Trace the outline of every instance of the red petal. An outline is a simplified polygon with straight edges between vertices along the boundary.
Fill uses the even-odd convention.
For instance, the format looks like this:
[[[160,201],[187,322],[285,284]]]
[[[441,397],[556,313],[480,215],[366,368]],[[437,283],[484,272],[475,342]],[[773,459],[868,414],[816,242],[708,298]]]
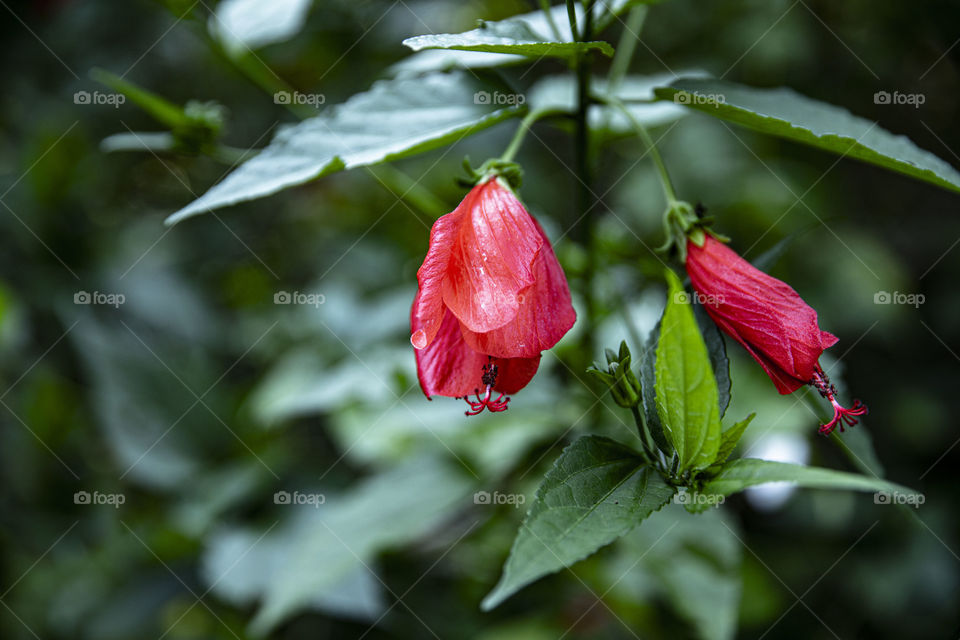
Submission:
[[[427,347],[415,351],[420,384],[425,396],[438,395],[452,397],[466,396],[483,387],[482,380],[483,368],[489,361],[488,356],[470,349],[463,340],[460,324],[451,311],[447,309],[435,338]],[[510,359],[494,358],[492,363],[498,366],[498,378],[494,388],[499,392],[514,393],[526,386],[537,371],[540,359],[539,355],[535,358],[520,358]]]
[[[779,393],[788,394],[805,385],[808,381],[799,380],[782,369],[773,361],[768,358],[762,353],[756,350],[742,337],[738,334],[737,329],[722,317],[711,313],[710,307],[706,307],[708,314],[721,329],[742,345],[763,368],[775,385]]]
[[[816,312],[787,284],[760,271],[715,238],[708,236],[702,249],[690,241],[688,245],[687,270],[694,288],[708,299],[705,308],[718,325],[742,344],[767,371],[781,393],[789,393],[812,379],[815,366],[824,349],[836,343],[835,337],[819,328]],[[800,381],[795,385],[782,376]]]
[[[529,358],[494,358],[493,362],[498,368],[498,375],[497,382],[494,386],[495,390],[502,393],[511,394],[518,392],[530,382],[538,370],[541,358],[539,354],[535,357]]]
[[[442,287],[446,274],[452,248],[458,234],[460,223],[466,210],[465,205],[470,198],[469,194],[460,205],[452,212],[439,218],[434,224],[431,230],[428,252],[417,274],[419,286],[418,292],[415,298],[411,315],[412,334],[411,342],[416,349],[423,349],[432,342],[438,331],[447,311],[442,299]]]
[[[520,306],[520,294],[534,282],[533,263],[544,241],[533,220],[513,193],[495,178],[473,188],[458,209],[464,209],[455,242],[449,255],[449,262],[442,288],[443,301],[467,329],[476,332],[486,332],[500,327],[514,319]]]
[[[533,270],[535,281],[531,286],[520,294],[520,305],[514,319],[500,328],[486,333],[475,333],[464,328],[464,338],[470,347],[479,352],[505,358],[527,358],[539,356],[541,352],[552,348],[572,327],[576,319],[576,314],[572,306],[569,288],[562,268],[558,262],[547,237],[538,223],[534,220],[537,231],[542,239],[543,244],[534,262]]]

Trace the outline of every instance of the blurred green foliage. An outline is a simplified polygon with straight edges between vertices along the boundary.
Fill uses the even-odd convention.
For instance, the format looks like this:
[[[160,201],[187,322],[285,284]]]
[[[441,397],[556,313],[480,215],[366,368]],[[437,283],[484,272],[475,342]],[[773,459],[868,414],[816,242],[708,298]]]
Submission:
[[[456,31],[537,8],[531,2],[315,1],[295,28],[252,53],[218,41],[207,27],[211,5],[180,0],[123,2],[47,0],[0,5],[5,85],[0,101],[0,475],[0,634],[5,638],[244,638],[268,628],[276,638],[541,638],[724,637],[738,627],[740,637],[944,638],[959,633],[960,531],[954,493],[959,452],[953,412],[960,346],[955,285],[960,266],[958,198],[929,185],[695,114],[653,130],[683,199],[703,202],[739,251],[751,260],[789,236],[783,255],[767,268],[793,285],[819,312],[822,325],[842,339],[830,354],[841,361],[847,387],[871,407],[869,419],[846,437],[855,451],[868,431],[889,478],[925,492],[915,519],[865,496],[817,491],[731,498],[721,511],[693,517],[678,507],[580,564],[537,582],[487,614],[478,605],[496,581],[525,508],[476,502],[476,491],[530,497],[563,446],[584,433],[633,439],[629,416],[587,379],[584,367],[626,338],[635,354],[663,308],[662,265],[648,249],[660,242],[660,184],[634,138],[615,139],[597,155],[591,246],[579,220],[567,125],[538,124],[517,157],[526,171],[521,195],[554,240],[581,309],[588,252],[597,257],[591,290],[598,321],[588,353],[582,324],[544,358],[541,372],[503,414],[464,420],[460,403],[419,393],[407,334],[409,307],[433,219],[460,201],[460,160],[500,154],[516,122],[396,164],[427,196],[403,199],[403,177],[386,168],[350,171],[170,228],[162,221],[222,177],[236,158],[204,155],[215,138],[235,150],[263,147],[277,126],[300,117],[272,98],[280,87],[324,94],[328,106],[365,89],[408,53],[399,42],[415,34]],[[863,116],[960,166],[958,8],[951,2],[908,4],[674,0],[651,8],[633,67],[638,74],[697,68],[747,85],[789,87]],[[800,394],[779,397],[757,365],[731,344],[732,417],[757,413],[740,449],[755,457],[778,447],[827,467],[853,468],[831,441],[814,436],[818,415]],[[110,135],[166,129],[136,104],[76,103],[76,92],[110,92],[87,75],[101,67],[186,109],[200,127],[168,150],[105,153],[99,143]],[[483,72],[516,88],[565,66],[547,58],[532,66]],[[880,90],[925,94],[923,106],[875,104]],[[877,292],[922,293],[920,306],[875,303]],[[281,292],[323,296],[317,306],[273,303]],[[717,600],[712,617],[682,603],[704,592]],[[122,305],[76,303],[81,293],[125,296]],[[93,503],[122,495],[123,504]]]

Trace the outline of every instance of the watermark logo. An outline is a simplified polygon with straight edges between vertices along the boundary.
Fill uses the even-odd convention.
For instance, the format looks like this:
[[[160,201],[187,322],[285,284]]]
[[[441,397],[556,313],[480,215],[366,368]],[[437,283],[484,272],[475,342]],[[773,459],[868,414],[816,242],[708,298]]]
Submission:
[[[474,494],[474,504],[483,505],[513,505],[516,509],[525,503],[527,497],[523,494],[507,494],[496,491],[492,493],[485,491],[479,491]]]
[[[504,305],[519,306],[524,304],[526,300],[526,293],[503,292],[499,290],[493,291],[486,289],[482,289],[475,293],[474,297],[475,303],[483,309],[491,305]]]
[[[883,305],[895,304],[902,305],[909,305],[917,308],[925,302],[925,294],[904,293],[897,291],[891,292],[883,291],[879,291],[874,294],[874,304]]]
[[[689,492],[686,487],[681,487],[678,492],[673,497],[674,504],[704,506],[719,506],[725,502],[725,496],[720,494],[712,494],[696,492]]]
[[[482,90],[474,93],[474,103],[478,105],[518,106],[526,103],[526,96],[519,93],[506,93],[498,91],[490,92]]]
[[[711,105],[716,108],[726,103],[726,98],[724,94],[718,93],[698,93],[678,92],[673,95],[673,101],[677,104],[689,106],[698,105]]]
[[[309,505],[316,508],[325,503],[325,495],[320,493],[302,493],[298,491],[291,492],[285,491],[276,491],[273,498],[274,504],[283,505]]]
[[[116,308],[125,303],[125,295],[120,293],[108,293],[96,291],[92,292],[82,291],[74,292],[73,300],[74,304],[83,305],[105,305],[112,306]]]
[[[925,502],[925,495],[917,493],[887,492],[876,492],[874,495],[874,503],[881,505],[902,505],[911,506],[917,509]]]
[[[121,493],[102,493],[98,491],[89,492],[84,490],[74,492],[73,499],[74,504],[83,505],[109,505],[118,508],[126,501],[125,495]]]
[[[274,294],[274,304],[287,305],[308,305],[318,307],[325,303],[325,295],[318,293],[306,293],[297,291],[291,292],[283,291],[279,291]]]
[[[926,99],[925,94],[919,93],[902,93],[898,91],[889,92],[881,90],[875,93],[873,99],[875,104],[880,105],[909,105],[918,108],[925,103]]]
[[[705,294],[695,291],[692,294],[684,291],[674,293],[674,302],[678,304],[687,304],[694,302],[700,305],[718,307],[724,303],[724,296],[721,294]]]
[[[280,105],[307,105],[315,107],[319,107],[325,104],[325,95],[317,93],[302,93],[298,91],[277,91],[273,96],[274,103]]]
[[[108,105],[117,108],[126,102],[126,96],[118,93],[104,93],[97,91],[92,92],[84,91],[77,91],[73,96],[73,103],[79,105]]]

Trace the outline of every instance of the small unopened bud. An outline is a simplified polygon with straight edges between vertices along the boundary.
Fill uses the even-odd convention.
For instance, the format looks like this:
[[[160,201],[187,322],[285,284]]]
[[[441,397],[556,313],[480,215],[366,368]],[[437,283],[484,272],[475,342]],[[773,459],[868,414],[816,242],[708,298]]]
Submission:
[[[606,369],[596,363],[588,369],[589,373],[601,380],[609,388],[614,401],[620,406],[626,408],[634,408],[638,406],[642,398],[641,384],[634,374],[631,367],[631,354],[625,342],[621,342],[619,353],[616,353],[609,349],[605,350],[607,362]]]

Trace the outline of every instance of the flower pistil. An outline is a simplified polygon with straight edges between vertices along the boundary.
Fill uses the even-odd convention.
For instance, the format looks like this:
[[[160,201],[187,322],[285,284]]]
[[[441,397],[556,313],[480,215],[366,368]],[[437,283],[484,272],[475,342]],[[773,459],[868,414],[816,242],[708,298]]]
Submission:
[[[868,413],[868,408],[856,399],[850,408],[843,408],[836,399],[837,390],[818,363],[815,367],[813,377],[810,383],[822,396],[830,402],[834,410],[834,415],[828,423],[821,426],[819,430],[820,434],[829,435],[838,425],[842,433],[844,430],[844,423],[848,426],[852,426],[858,423],[856,416],[861,416]]]
[[[467,396],[462,397],[469,405],[471,410],[464,413],[468,416],[479,415],[485,408],[494,413],[507,410],[510,398],[501,393],[496,399],[492,399],[492,390],[496,383],[498,372],[498,368],[496,364],[489,362],[482,367],[483,372],[481,381],[485,388],[485,394],[481,397],[479,388],[473,390],[478,400],[474,401]]]

